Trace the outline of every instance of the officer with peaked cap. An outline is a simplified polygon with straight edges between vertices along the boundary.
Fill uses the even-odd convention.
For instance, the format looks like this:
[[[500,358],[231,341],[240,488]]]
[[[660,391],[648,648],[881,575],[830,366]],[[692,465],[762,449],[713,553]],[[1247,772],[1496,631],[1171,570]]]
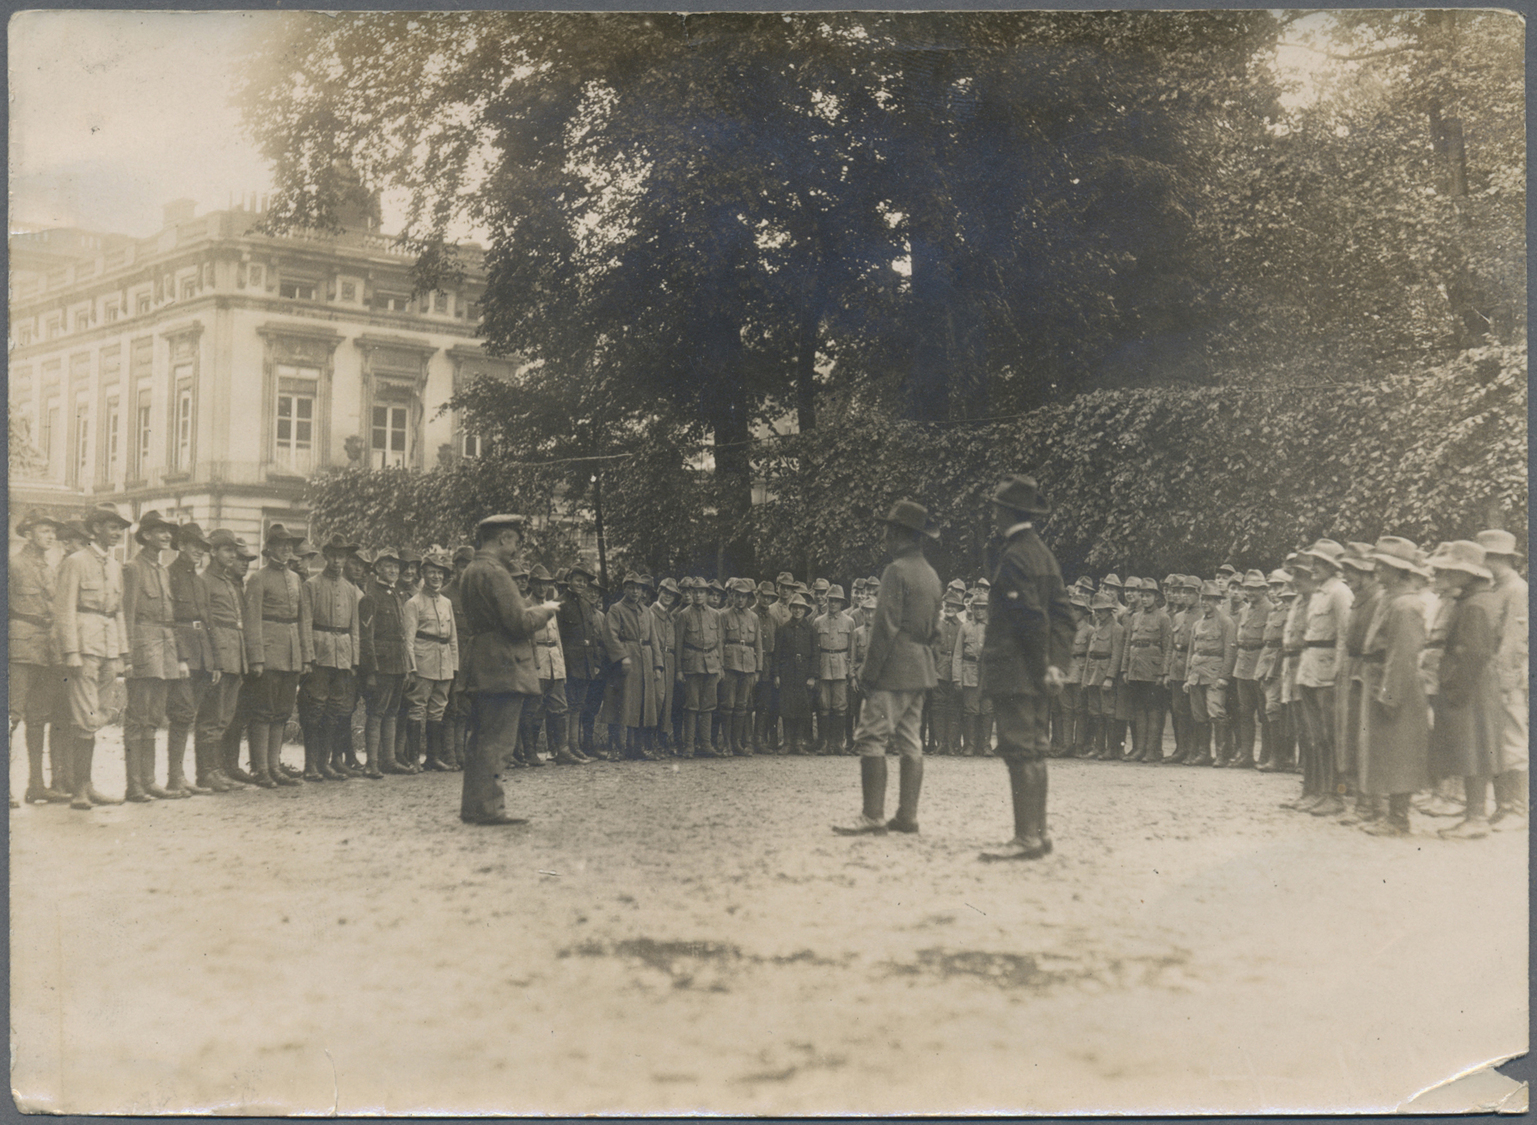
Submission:
[[[1528,645],[1529,587],[1514,568],[1520,556],[1516,539],[1507,530],[1480,531],[1475,540],[1485,551],[1485,565],[1492,574],[1494,594],[1500,606],[1498,626],[1500,645],[1497,662],[1505,719],[1493,784],[1497,808],[1489,821],[1492,831],[1523,830],[1527,825],[1529,757],[1528,713],[1529,703],[1529,649]]]
[[[988,617],[982,657],[984,690],[990,699],[998,733],[998,754],[1007,764],[1014,823],[1013,837],[1000,849],[983,853],[985,859],[1031,860],[1052,852],[1052,839],[1047,829],[1048,727],[1050,699],[1062,691],[1070,664],[1074,624],[1072,611],[1057,562],[1034,526],[1049,514],[1049,507],[1034,478],[1017,474],[1004,480],[992,494],[993,522],[1006,544],[989,586]]]
[[[940,626],[942,589],[937,575],[922,553],[923,540],[932,537],[926,508],[912,500],[900,500],[884,516],[886,550],[892,557],[879,582],[877,602],[870,619],[867,651],[856,672],[864,695],[854,746],[861,759],[862,814],[852,825],[834,828],[841,835],[884,833],[888,828],[905,833],[918,833],[917,813],[923,775],[921,720],[925,695],[938,684],[932,647]],[[896,815],[888,825],[884,810],[887,778],[886,747],[893,743],[900,757],[899,803]],[[835,635],[830,625],[821,635]]]
[[[520,595],[507,567],[518,555],[525,518],[518,515],[494,515],[480,521],[476,528],[476,555],[463,572],[461,587],[469,633],[465,650],[471,706],[471,734],[466,750],[460,816],[467,825],[508,825],[526,822],[508,814],[501,779],[513,751],[523,708],[531,704],[540,691],[533,658],[533,637],[557,612],[554,602],[531,607]]]
[[[70,798],[69,774],[73,742],[63,704],[65,680],[53,636],[53,601],[58,577],[48,555],[55,545],[59,522],[36,508],[25,515],[15,531],[27,541],[11,559],[8,575],[9,629],[9,692],[10,732],[13,738],[17,725],[25,719],[29,774],[25,798],[28,803],[67,802]],[[46,786],[43,775],[45,740],[52,745],[53,788]]]

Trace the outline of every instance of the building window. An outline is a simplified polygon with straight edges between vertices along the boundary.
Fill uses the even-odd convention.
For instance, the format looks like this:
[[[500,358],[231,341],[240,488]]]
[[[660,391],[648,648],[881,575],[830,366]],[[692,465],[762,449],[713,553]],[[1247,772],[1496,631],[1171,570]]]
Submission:
[[[275,463],[281,467],[296,473],[307,474],[313,469],[313,432],[315,399],[313,394],[279,393],[277,400],[277,414],[275,432]]]
[[[40,449],[47,463],[50,478],[56,479],[62,475],[62,458],[64,442],[60,433],[61,412],[59,407],[50,405],[45,412],[40,440]]]
[[[191,299],[196,295],[198,286],[195,278],[184,279],[181,285],[181,295],[182,299]]]
[[[483,455],[483,444],[480,436],[463,430],[460,435],[461,441],[460,452],[463,457],[470,458],[477,458]]]
[[[253,287],[262,287],[264,278],[264,267],[259,265],[252,265],[248,267],[249,284]]]
[[[119,453],[119,434],[120,418],[119,401],[116,396],[107,400],[105,420],[105,449],[106,477],[111,480],[115,475]]]
[[[313,283],[297,281],[281,281],[279,289],[280,296],[284,298],[303,300],[315,300],[315,287]]]
[[[433,311],[440,313],[447,313],[447,294],[443,291],[436,291],[433,295]]]
[[[114,322],[118,319],[120,310],[117,302],[113,301],[106,304],[104,308],[104,320],[108,323]]]
[[[404,467],[408,462],[408,428],[409,410],[407,406],[387,405],[374,405],[372,415],[371,465],[375,468],[394,467]]]
[[[379,294],[376,298],[376,306],[386,311],[397,312],[408,312],[410,304],[409,296],[394,294]]]
[[[88,406],[82,403],[76,405],[75,418],[75,435],[74,482],[78,487],[83,487],[90,479],[89,418]]]
[[[137,430],[136,471],[141,480],[147,478],[151,455],[151,409],[145,393],[141,398],[138,410]]]
[[[46,323],[46,339],[52,340],[58,337],[61,332],[61,318],[57,317],[50,317]]]
[[[189,385],[178,389],[175,424],[176,442],[175,447],[174,468],[185,471],[191,469],[192,455],[193,413],[192,389]]]
[[[353,303],[356,299],[356,283],[350,282],[341,282],[341,300]]]
[[[18,326],[17,336],[19,344],[23,346],[31,344],[33,339],[33,331],[30,324]]]
[[[149,313],[151,306],[151,296],[147,293],[140,293],[136,299],[136,314],[141,315]]]
[[[75,332],[82,333],[88,330],[90,326],[90,313],[87,311],[78,311],[75,316]]]

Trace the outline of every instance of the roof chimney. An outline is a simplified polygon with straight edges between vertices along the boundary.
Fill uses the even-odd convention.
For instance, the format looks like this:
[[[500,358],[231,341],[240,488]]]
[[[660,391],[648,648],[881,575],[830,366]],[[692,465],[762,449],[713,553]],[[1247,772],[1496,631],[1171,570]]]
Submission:
[[[193,220],[197,206],[196,200],[181,198],[168,203],[163,206],[164,226],[168,228]]]

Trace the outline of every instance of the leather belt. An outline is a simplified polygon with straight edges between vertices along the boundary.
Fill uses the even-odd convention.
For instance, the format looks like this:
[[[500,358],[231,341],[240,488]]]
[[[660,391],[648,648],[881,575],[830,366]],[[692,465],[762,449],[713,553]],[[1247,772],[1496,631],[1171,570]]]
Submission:
[[[1263,642],[1238,642],[1237,646],[1240,650],[1249,651],[1261,650],[1264,646]]]
[[[110,612],[76,605],[76,613],[83,613],[103,617],[112,617],[116,616],[116,611]]]
[[[1107,659],[1112,655],[1112,651],[1098,652],[1091,651],[1088,655],[1092,659],[1100,660]]]
[[[707,652],[711,652],[715,651],[716,646],[703,646],[685,641],[685,647],[694,651]]]
[[[1440,641],[1427,641],[1424,646],[1425,649],[1444,649],[1445,645],[1444,639]]]
[[[540,640],[536,642],[539,647],[552,648],[558,647],[558,642]]]
[[[1135,640],[1129,643],[1132,648],[1143,648],[1154,647],[1159,643],[1154,641],[1143,641]]]
[[[177,628],[190,628],[198,630],[204,629],[204,622],[200,620],[179,620],[174,623]]]
[[[269,623],[294,624],[298,624],[300,618],[296,617],[289,618],[285,617],[270,616],[264,614],[262,620]]]
[[[1302,648],[1298,647],[1285,647],[1282,650],[1284,656],[1297,656],[1302,652]]]
[[[415,634],[415,639],[419,641],[424,640],[445,645],[449,643],[449,638],[443,635],[443,637],[420,631]]]
[[[52,619],[44,616],[12,611],[10,616],[14,619],[30,623],[45,628],[51,628],[52,624]]]
[[[846,647],[841,649],[828,649],[822,648],[818,650],[825,655],[848,653],[848,648]]]
[[[328,625],[312,624],[313,631],[335,634],[349,634],[351,631],[351,627],[334,626]]]
[[[1312,640],[1307,640],[1304,642],[1306,647],[1311,648],[1331,648],[1336,646],[1336,638]]]

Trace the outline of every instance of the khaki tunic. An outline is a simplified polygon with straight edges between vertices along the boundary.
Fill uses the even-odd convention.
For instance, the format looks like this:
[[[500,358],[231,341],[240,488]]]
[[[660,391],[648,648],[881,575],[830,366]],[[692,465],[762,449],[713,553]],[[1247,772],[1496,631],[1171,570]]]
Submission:
[[[1346,662],[1346,638],[1353,596],[1348,586],[1338,577],[1332,577],[1308,598],[1302,651],[1299,658],[1297,684],[1306,687],[1333,687]]]
[[[1211,685],[1222,679],[1231,678],[1236,662],[1236,627],[1231,617],[1219,610],[1210,618],[1203,617],[1196,620],[1191,628],[1191,645],[1185,683],[1192,685]]]
[[[1156,681],[1162,677],[1172,643],[1173,635],[1172,623],[1166,611],[1156,608],[1151,611],[1140,611],[1131,615],[1122,659],[1122,674],[1127,681]]]
[[[290,569],[269,564],[252,574],[246,582],[244,614],[245,636],[248,665],[262,664],[270,671],[300,672],[310,657],[303,644],[307,614],[301,592],[301,581]]]
[[[675,614],[675,642],[680,670],[686,675],[721,673],[723,666],[723,632],[721,620],[722,612],[707,606],[690,605]]]
[[[452,680],[459,666],[457,631],[452,604],[443,595],[428,595],[425,590],[415,594],[405,602],[402,613],[404,631],[407,638],[408,669],[424,679],[439,681]]]
[[[316,666],[350,670],[361,662],[360,605],[361,591],[345,578],[332,579],[323,573],[304,581],[302,595],[307,612],[307,648]]]
[[[243,626],[244,609],[242,588],[234,578],[209,568],[201,577],[207,592],[208,624],[214,657],[213,668],[225,673],[244,673],[248,667],[245,652]]]
[[[1269,622],[1272,605],[1267,597],[1256,602],[1250,607],[1237,627],[1236,639],[1237,653],[1234,674],[1235,679],[1258,680],[1263,678],[1259,671],[1259,664],[1264,647],[1266,630]]]
[[[158,551],[146,547],[123,570],[123,612],[128,632],[130,664],[125,671],[129,678],[174,680],[180,678],[174,607],[168,571],[157,560]]]
[[[851,615],[844,611],[825,613],[813,622],[813,633],[816,639],[819,665],[819,679],[826,680],[849,679],[855,670],[852,661],[852,639],[856,624]]]
[[[962,618],[952,654],[951,679],[961,688],[974,688],[980,686],[981,656],[985,640],[985,624],[966,618]]]
[[[760,672],[764,667],[764,648],[761,624],[758,614],[751,609],[730,609],[723,612],[721,620],[724,670],[748,674]]]
[[[9,612],[9,662],[48,665],[56,663],[56,647],[53,635],[54,600],[57,584],[57,573],[49,563],[46,554],[30,542],[11,557],[7,580]]]

